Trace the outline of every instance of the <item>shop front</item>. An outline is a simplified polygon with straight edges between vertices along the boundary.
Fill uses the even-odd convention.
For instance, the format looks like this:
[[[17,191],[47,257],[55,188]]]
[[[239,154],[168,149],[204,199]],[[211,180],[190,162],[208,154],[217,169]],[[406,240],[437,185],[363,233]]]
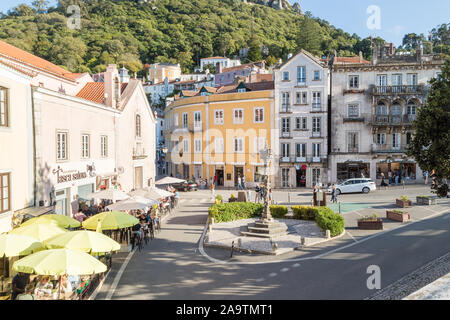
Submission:
[[[358,178],[365,177],[370,177],[370,163],[361,161],[347,161],[343,163],[337,163],[336,167],[337,173],[337,181],[340,182],[344,181],[348,179]]]
[[[387,180],[390,172],[391,172],[392,176],[399,175],[399,183],[412,183],[421,182],[423,179],[422,172],[415,162],[410,159],[401,159],[390,158],[381,160],[376,163],[376,178],[381,179],[382,172]]]
[[[300,165],[295,165],[296,173],[296,187],[299,188],[304,188],[306,187],[307,171],[307,166],[304,164]]]

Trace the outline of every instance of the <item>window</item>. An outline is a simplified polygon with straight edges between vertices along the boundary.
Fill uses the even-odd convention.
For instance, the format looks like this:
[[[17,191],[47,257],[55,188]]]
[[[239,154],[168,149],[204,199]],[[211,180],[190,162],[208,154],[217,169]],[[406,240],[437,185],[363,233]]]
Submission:
[[[358,89],[359,87],[359,76],[355,75],[351,75],[350,77],[349,75],[349,88],[352,89]]]
[[[202,143],[201,139],[195,139],[194,142],[194,152],[197,153],[201,153],[202,151]]]
[[[306,83],[306,67],[304,66],[298,66],[297,69],[297,84],[300,85],[305,85]]]
[[[224,110],[215,110],[215,114],[214,123],[217,124],[224,124]]]
[[[200,111],[196,111],[195,113],[194,111],[194,127],[197,128],[201,128],[202,126],[201,117],[201,113]]]
[[[234,138],[234,152],[239,153],[243,153],[243,148],[244,150],[243,143],[243,138]]]
[[[316,70],[315,72],[314,70],[314,81],[316,81],[320,80],[320,71]]]
[[[377,75],[377,87],[378,85],[377,92],[380,93],[386,93],[387,91],[387,87],[386,89],[387,83],[387,75]]]
[[[259,154],[260,151],[265,149],[266,142],[266,138],[264,137],[254,137],[254,143],[253,141],[254,148],[254,152],[255,154]]]
[[[297,117],[296,120],[296,130],[306,130],[307,128],[307,117]]]
[[[236,124],[243,124],[243,118],[244,110],[242,109],[234,109],[233,112],[233,123]]]
[[[312,181],[313,185],[318,185],[320,182],[320,169],[312,169]]]
[[[246,88],[238,88],[237,92],[240,93],[245,93],[247,91]]]
[[[107,157],[108,155],[108,137],[106,136],[101,136],[101,157]]]
[[[321,127],[321,118],[319,117],[313,117],[312,120],[312,127],[313,137],[320,137]]]
[[[297,143],[296,146],[296,157],[299,158],[306,158],[306,144],[304,143],[300,143],[302,144]]]
[[[296,92],[296,104],[301,104],[301,92]]]
[[[418,84],[418,75],[416,74],[407,74],[407,85],[410,86],[417,86]]]
[[[281,154],[283,158],[285,157],[289,157],[290,155],[290,144],[286,143],[282,143],[281,146]]]
[[[402,87],[401,89],[402,83],[402,74],[393,74],[392,77],[392,92],[397,93],[403,92],[402,91]]]
[[[290,112],[290,93],[288,92],[283,92],[282,95],[282,112]]]
[[[393,133],[391,137],[392,137],[392,148],[395,149],[399,149],[400,147],[400,143],[401,135],[398,133]]]
[[[136,124],[135,123],[136,130],[136,137],[141,137],[141,120],[140,115],[136,115],[136,120],[135,118]]]
[[[8,89],[6,88],[0,87],[0,127],[8,127],[9,125],[8,112]]]
[[[320,147],[321,145],[317,143],[313,143],[312,145],[313,149],[313,157],[316,158],[320,157]]]
[[[289,136],[290,132],[290,118],[282,118],[282,136]]]
[[[223,138],[215,138],[215,153],[223,153],[224,151],[224,142]]]
[[[408,145],[410,144],[412,139],[412,135],[411,132],[407,132],[406,135],[406,144]]]
[[[383,145],[387,144],[386,143],[386,134],[384,133],[377,133],[376,136],[376,144]]]
[[[81,148],[81,158],[85,159],[90,157],[89,156],[90,151],[89,144],[90,137],[88,134],[84,134],[82,135]]]
[[[307,92],[302,92],[302,104],[305,104],[306,106],[307,102]]]
[[[359,105],[357,104],[350,104],[352,105],[348,105],[348,117],[351,118],[358,118],[359,116]]]
[[[2,213],[7,212],[11,210],[10,199],[11,199],[10,192],[10,173],[0,173],[0,213]]]
[[[254,108],[254,122],[256,123],[260,123],[264,122],[264,108],[262,107],[256,107],[258,108]]]
[[[260,166],[255,166],[254,169],[254,182],[263,182],[264,180],[265,173],[264,172],[264,167]]]
[[[183,124],[183,128],[188,128],[188,112],[187,114],[186,112],[182,114]]]
[[[183,153],[188,153],[189,151],[189,140],[187,139],[183,139]]]
[[[321,92],[313,92],[313,99],[312,108],[316,110],[321,110]]]
[[[347,138],[348,152],[358,152],[358,147],[359,142],[358,135],[359,137],[358,132],[348,132],[347,134]]]
[[[289,81],[289,72],[283,72],[283,81]]]
[[[67,132],[57,132],[57,160],[67,160]]]

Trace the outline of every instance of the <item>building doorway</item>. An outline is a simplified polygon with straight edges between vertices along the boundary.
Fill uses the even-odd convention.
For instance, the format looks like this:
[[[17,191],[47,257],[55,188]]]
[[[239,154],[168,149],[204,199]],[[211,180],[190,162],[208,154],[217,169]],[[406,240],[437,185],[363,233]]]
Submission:
[[[282,172],[282,187],[285,188],[289,187],[289,169],[287,168],[283,168],[281,174]]]
[[[241,180],[244,175],[244,168],[242,167],[237,167],[237,165],[234,169],[235,177],[235,186],[237,186],[238,182],[238,177],[240,176],[241,178]]]
[[[56,190],[55,193],[55,199],[56,203],[55,206],[55,213],[58,214],[66,216],[67,215],[68,201],[68,193],[67,189],[62,189],[60,190]]]
[[[215,174],[217,177],[217,185],[219,186],[223,186],[224,184],[224,170],[222,169],[217,169],[215,170]]]
[[[144,188],[143,187],[143,167],[142,166],[138,167],[135,167],[135,179],[134,188],[135,190]]]
[[[190,174],[189,165],[183,164],[183,178],[187,180],[191,179],[190,178]]]
[[[296,187],[298,188],[302,188],[306,187],[306,165],[299,165],[301,166],[296,166]]]

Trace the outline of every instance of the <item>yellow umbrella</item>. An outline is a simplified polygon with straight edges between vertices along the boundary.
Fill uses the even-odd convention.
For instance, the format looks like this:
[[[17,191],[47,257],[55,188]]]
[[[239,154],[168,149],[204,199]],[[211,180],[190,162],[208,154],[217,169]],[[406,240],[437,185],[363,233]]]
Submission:
[[[103,253],[120,250],[120,244],[115,241],[109,237],[100,233],[92,231],[82,230],[80,231],[74,231],[65,233],[52,238],[44,242],[45,246],[50,249],[63,248],[82,251],[88,253]]]
[[[81,226],[80,222],[70,217],[62,215],[56,214],[46,214],[41,216],[33,218],[21,224],[21,226],[27,226],[29,225],[38,223],[39,224],[51,224],[56,223],[59,227],[66,228],[76,228]]]
[[[61,234],[68,232],[68,231],[53,224],[32,224],[27,226],[23,226],[14,229],[9,232],[9,234],[17,234],[29,236],[34,238],[41,242],[42,242],[55,236]]]
[[[90,255],[81,251],[66,249],[52,249],[38,252],[23,258],[17,261],[13,264],[13,270],[20,272],[41,275],[59,276],[67,274],[68,275],[87,275],[105,272],[107,269],[106,265]]]
[[[100,228],[103,230],[113,230],[130,227],[139,223],[139,220],[131,215],[124,212],[116,211],[106,211],[108,212],[103,212],[95,215],[91,217],[84,221],[83,221],[82,225],[85,229],[96,230],[99,226],[99,220],[100,222]]]
[[[12,257],[28,255],[43,248],[43,245],[38,241],[35,238],[24,235],[18,234],[0,234],[0,258],[5,257]]]

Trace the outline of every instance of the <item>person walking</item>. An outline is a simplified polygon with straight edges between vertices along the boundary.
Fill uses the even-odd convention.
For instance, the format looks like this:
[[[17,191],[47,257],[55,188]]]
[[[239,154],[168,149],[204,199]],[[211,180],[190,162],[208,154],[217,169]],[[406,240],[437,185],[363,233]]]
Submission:
[[[392,172],[390,169],[388,172],[388,184],[390,188],[391,186],[393,181],[392,178]]]
[[[384,185],[385,189],[387,189],[387,185],[384,179],[385,179],[385,177],[384,173],[381,173],[381,182],[380,186],[383,187]]]
[[[242,179],[239,173],[237,183],[237,190],[241,190],[242,188],[242,184],[241,186],[242,180]]]
[[[424,173],[425,186],[426,185],[428,184],[428,179],[429,173],[430,172],[426,171]]]
[[[214,201],[215,197],[215,183],[212,181],[210,185],[211,193],[211,197]]]
[[[332,203],[336,203],[337,201],[337,193],[335,184],[332,184],[332,194],[331,201]]]
[[[395,181],[395,185],[398,186],[399,180],[399,172],[396,170],[394,174],[395,174],[395,179],[394,177]]]
[[[260,187],[257,183],[255,190],[255,203],[260,203],[261,193]]]
[[[246,190],[245,181],[245,176],[246,175],[242,176],[242,189],[245,190]]]

